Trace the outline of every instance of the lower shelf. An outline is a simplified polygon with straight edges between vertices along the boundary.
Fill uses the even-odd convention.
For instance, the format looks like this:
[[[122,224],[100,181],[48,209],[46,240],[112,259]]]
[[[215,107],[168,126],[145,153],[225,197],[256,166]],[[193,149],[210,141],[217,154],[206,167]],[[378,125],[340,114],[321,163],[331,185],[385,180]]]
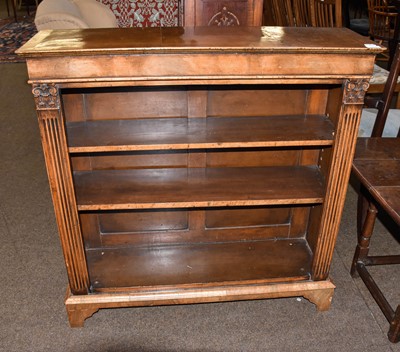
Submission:
[[[285,282],[306,280],[310,278],[310,272],[312,257],[307,241],[303,239],[281,239],[277,240],[237,242],[229,243],[213,243],[157,246],[133,247],[87,250],[87,258],[91,283],[93,292],[109,289],[124,289],[128,288],[182,285],[221,285],[221,283],[252,281]]]

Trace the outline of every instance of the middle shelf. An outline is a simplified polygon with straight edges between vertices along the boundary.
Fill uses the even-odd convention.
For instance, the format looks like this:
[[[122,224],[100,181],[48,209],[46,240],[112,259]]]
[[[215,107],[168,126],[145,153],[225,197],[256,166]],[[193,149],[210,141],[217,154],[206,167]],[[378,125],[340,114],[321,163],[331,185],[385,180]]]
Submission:
[[[325,190],[324,178],[317,165],[299,166],[243,167],[144,169],[75,171],[73,175],[78,206],[79,211],[179,208],[233,206],[278,205],[303,204],[318,204],[323,202]]]

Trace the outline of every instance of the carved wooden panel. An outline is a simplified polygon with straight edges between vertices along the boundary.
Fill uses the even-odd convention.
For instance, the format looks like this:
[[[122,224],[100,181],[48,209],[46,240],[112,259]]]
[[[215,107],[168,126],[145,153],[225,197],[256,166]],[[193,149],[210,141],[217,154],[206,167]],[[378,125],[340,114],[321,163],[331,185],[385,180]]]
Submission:
[[[184,9],[185,25],[188,26],[215,26],[219,27],[236,26],[254,26],[261,25],[262,21],[262,8],[263,2],[259,0],[229,0],[225,1],[215,0],[193,0],[195,1],[186,0]]]

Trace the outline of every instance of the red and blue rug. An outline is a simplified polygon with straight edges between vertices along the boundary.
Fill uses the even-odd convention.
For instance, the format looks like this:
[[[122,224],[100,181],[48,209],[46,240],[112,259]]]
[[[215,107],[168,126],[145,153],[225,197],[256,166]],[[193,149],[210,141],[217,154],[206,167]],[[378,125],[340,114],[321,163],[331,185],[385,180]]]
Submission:
[[[0,64],[7,63],[24,62],[25,60],[15,54],[15,50],[19,48],[35,34],[38,33],[34,24],[34,16],[28,16],[18,19],[18,23],[9,19],[7,20],[0,20]]]

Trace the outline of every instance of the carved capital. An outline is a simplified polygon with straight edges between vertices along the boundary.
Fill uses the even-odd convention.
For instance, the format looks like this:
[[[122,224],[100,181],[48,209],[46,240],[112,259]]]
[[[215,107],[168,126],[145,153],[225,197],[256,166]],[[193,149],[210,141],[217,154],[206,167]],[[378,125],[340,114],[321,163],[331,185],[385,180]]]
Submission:
[[[346,104],[364,104],[364,100],[365,94],[369,87],[369,83],[368,80],[364,79],[359,79],[357,80],[347,80],[345,83],[344,90],[343,103]]]
[[[60,105],[58,90],[55,84],[32,84],[32,91],[36,105],[36,110],[55,110],[59,109]]]
[[[224,8],[219,12],[212,16],[212,17],[208,23],[209,26],[236,26],[240,25],[240,24],[239,20],[235,14],[229,11],[228,11],[226,7],[222,7]]]

